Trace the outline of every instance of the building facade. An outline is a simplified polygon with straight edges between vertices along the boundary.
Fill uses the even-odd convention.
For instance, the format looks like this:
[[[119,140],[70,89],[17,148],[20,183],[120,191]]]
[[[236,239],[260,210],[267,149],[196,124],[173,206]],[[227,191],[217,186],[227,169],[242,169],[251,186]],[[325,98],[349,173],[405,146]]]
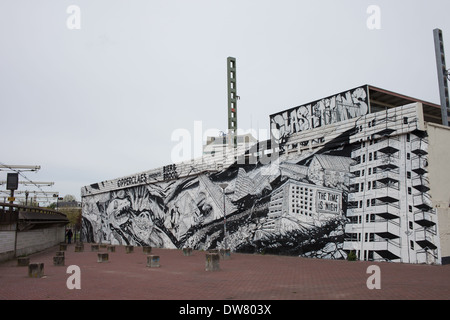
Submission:
[[[354,250],[359,258],[365,260],[385,260],[418,263],[436,263],[439,259],[438,248],[439,244],[436,212],[431,201],[428,171],[428,139],[426,130],[422,130],[416,123],[418,122],[417,114],[407,113],[408,109],[399,107],[385,113],[375,113],[357,122],[359,142],[354,143],[351,156],[354,161],[349,172],[354,176],[350,180],[351,191],[348,198],[349,204],[347,211],[348,222],[346,226],[346,239],[344,245],[345,250]]]
[[[444,146],[450,137],[450,130],[440,124],[440,106],[366,85],[313,102],[271,115],[270,120],[273,135],[271,140],[241,145],[222,153],[213,152],[211,140],[203,157],[158,168],[126,177],[95,183],[81,188],[84,241],[177,248],[189,246],[198,249],[222,248],[226,246],[236,252],[266,252],[322,258],[344,259],[351,250],[362,260],[370,260],[415,263],[447,263],[450,257],[450,176],[447,166],[450,155]],[[227,234],[223,234],[225,222]]]

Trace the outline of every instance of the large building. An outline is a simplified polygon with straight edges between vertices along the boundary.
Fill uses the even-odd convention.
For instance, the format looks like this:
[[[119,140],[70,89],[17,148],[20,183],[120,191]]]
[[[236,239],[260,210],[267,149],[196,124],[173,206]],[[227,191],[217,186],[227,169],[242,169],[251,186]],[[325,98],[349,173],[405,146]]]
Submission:
[[[362,260],[371,260],[416,263],[448,263],[450,259],[450,172],[447,165],[450,159],[450,151],[445,147],[450,135],[450,128],[441,125],[440,106],[364,84],[360,87],[270,115],[272,140],[239,144],[228,152],[218,152],[212,149],[217,144],[210,140],[203,157],[116,179],[96,183],[82,188],[83,220],[83,236],[86,241],[179,248],[189,246],[199,249],[207,249],[227,246],[237,252],[269,252],[293,254],[311,257],[342,259],[352,250]],[[223,233],[225,220],[228,234]]]
[[[430,165],[445,171],[444,162],[429,163],[429,148],[430,138],[420,114],[420,105],[414,104],[372,114],[356,122],[358,131],[355,135],[357,142],[353,143],[351,158],[355,161],[350,170],[353,177],[350,181],[351,190],[348,199],[347,216],[350,220],[345,228],[347,236],[343,249],[355,250],[358,257],[365,260],[389,260],[418,263],[436,263],[439,259],[439,234],[437,226],[438,209],[434,208],[430,191],[432,182],[429,175]]]

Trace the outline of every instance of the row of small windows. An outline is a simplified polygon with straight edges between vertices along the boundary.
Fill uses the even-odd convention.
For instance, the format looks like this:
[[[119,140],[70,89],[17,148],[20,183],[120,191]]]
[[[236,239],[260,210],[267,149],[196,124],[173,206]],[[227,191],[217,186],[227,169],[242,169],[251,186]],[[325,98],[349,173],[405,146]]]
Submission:
[[[301,205],[306,204],[312,205],[312,201],[311,198],[308,202],[308,200],[300,200],[292,199],[292,205],[296,205],[297,206]]]
[[[362,216],[360,215],[356,216],[354,216],[350,217],[351,224],[352,223],[357,224],[361,224],[362,222]],[[365,218],[366,223],[371,222],[375,222],[375,214],[367,214],[366,213]]]
[[[348,238],[345,240],[350,241],[361,241],[361,237],[363,235],[360,233],[350,233],[352,234],[348,234]],[[364,242],[374,242],[375,240],[375,234],[373,233],[364,233]]]
[[[377,184],[376,181],[368,181],[367,184],[367,190],[375,189],[377,188]],[[360,192],[364,191],[364,183],[360,183],[355,185],[356,189],[355,188],[354,192]]]
[[[375,240],[375,234],[373,233],[364,233],[364,242],[374,242]],[[346,240],[349,241],[361,241],[361,233],[352,233],[354,234],[349,234],[350,237]],[[410,240],[410,249],[413,250],[414,250],[414,241],[412,240]]]
[[[365,183],[363,181],[362,183],[358,183],[354,184],[354,188],[353,192],[360,192],[364,191],[364,187]],[[377,182],[376,180],[374,181],[368,181],[367,184],[367,190],[376,189],[377,187]],[[411,172],[409,171],[407,171],[407,179],[411,179]],[[408,190],[408,194],[410,195],[412,194],[412,190],[410,186],[406,189]],[[394,186],[396,182],[391,182],[391,183],[385,186],[385,187]],[[362,174],[364,174],[364,170],[362,170]],[[369,171],[370,173],[370,169],[369,167]]]
[[[372,120],[366,122],[368,128],[374,127],[376,124],[376,119],[372,119]],[[356,127],[356,131],[359,132],[363,132],[363,127],[364,126],[360,125]],[[408,117],[404,116],[402,120],[403,120],[403,124],[408,124]],[[383,122],[385,120],[383,119],[379,121]]]
[[[301,215],[309,216],[311,217],[313,213],[311,210],[313,208],[309,208],[310,211],[306,211],[297,209],[298,210],[293,210],[293,212]],[[307,209],[306,207],[305,209]]]
[[[313,189],[305,187],[293,186],[292,185],[291,190],[294,195],[306,195],[306,197],[309,193],[309,196],[313,196]]]
[[[362,216],[360,215],[356,216],[354,216],[350,217],[351,224],[352,223],[357,224],[361,224],[362,222]],[[371,223],[376,222],[375,219],[376,215],[374,214],[366,214],[365,217],[365,222],[368,223],[373,222]],[[413,221],[408,221],[408,227],[410,230],[414,230],[414,225]],[[409,212],[412,212],[412,208],[413,207],[409,206]]]

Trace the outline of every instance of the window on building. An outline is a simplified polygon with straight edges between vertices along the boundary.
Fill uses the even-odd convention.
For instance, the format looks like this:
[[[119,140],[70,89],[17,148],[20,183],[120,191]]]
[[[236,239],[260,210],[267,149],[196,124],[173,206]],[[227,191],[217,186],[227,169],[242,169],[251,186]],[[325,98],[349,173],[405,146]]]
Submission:
[[[410,246],[411,250],[414,250],[414,241],[410,240]]]
[[[411,229],[412,231],[413,227],[413,222],[411,221],[409,221],[409,229]]]
[[[411,179],[411,172],[409,171],[407,171],[407,179]]]

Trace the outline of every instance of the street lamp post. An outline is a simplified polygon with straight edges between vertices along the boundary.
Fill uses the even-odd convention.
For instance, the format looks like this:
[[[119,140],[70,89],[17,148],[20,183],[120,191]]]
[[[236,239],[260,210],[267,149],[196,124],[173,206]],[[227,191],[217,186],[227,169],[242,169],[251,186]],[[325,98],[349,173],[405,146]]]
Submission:
[[[225,190],[228,185],[227,183],[221,183],[220,186],[222,188],[223,194],[223,202],[224,220],[224,243],[225,249],[228,249],[227,242],[227,238],[226,221],[226,215],[225,198]]]

